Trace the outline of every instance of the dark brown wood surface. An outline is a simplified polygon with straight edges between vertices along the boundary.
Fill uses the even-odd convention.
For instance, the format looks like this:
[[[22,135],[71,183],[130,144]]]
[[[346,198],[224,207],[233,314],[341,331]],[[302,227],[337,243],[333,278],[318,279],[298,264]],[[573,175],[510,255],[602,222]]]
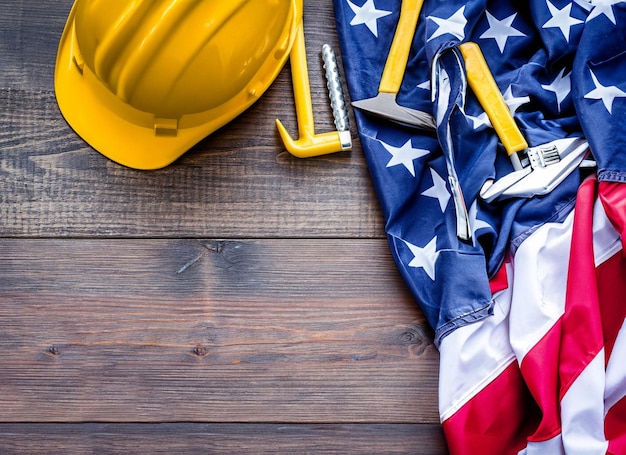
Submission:
[[[279,117],[294,136],[298,133],[288,64],[260,102],[163,170],[148,172],[127,169],[108,160],[85,144],[62,119],[54,99],[53,76],[56,48],[72,2],[68,0],[0,0],[0,454],[51,453],[368,453],[447,454],[437,412],[438,355],[428,326],[396,270],[385,239],[383,220],[354,129],[355,150],[308,160],[294,158],[284,151],[273,122]],[[305,1],[305,26],[316,127],[321,133],[333,127],[318,53],[325,41],[337,47],[332,1]]]

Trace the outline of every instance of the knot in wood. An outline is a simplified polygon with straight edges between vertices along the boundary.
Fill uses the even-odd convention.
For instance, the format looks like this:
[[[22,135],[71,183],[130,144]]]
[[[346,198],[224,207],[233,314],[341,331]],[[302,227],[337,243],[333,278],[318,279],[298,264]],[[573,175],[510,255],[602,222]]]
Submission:
[[[204,346],[197,346],[192,349],[192,352],[195,356],[200,357],[204,357],[208,356],[209,352],[208,348]]]

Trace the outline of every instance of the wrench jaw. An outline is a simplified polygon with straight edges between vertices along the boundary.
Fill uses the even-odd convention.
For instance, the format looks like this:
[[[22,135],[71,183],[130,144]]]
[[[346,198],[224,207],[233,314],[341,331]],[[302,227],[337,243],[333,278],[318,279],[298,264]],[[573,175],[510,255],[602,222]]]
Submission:
[[[560,161],[561,157],[557,146],[553,143],[547,145],[529,149],[525,152],[528,159],[528,165],[533,169],[542,168]]]
[[[512,172],[502,177],[496,181],[493,179],[488,179],[482,186],[479,194],[482,199],[489,203],[501,199],[505,191],[533,172],[531,167],[528,167],[521,170]]]
[[[573,138],[559,139],[543,145],[529,148],[495,81],[479,46],[472,42],[464,42],[458,47],[464,59],[468,83],[485,111],[511,161],[514,171],[496,181],[488,180],[481,189],[480,196],[488,202],[509,197],[529,197],[545,194],[550,191],[577,167],[588,147],[584,138]]]
[[[557,162],[560,161],[559,148],[553,143],[543,145],[529,148],[510,154],[510,159],[515,170],[521,170],[529,166],[533,169],[544,167]]]
[[[587,140],[579,137],[562,139],[554,141],[550,146],[556,148],[559,157],[550,157],[543,164],[533,168],[532,164],[519,171],[515,171],[495,181],[487,179],[480,192],[480,197],[487,202],[502,200],[515,197],[526,198],[544,195],[550,192],[579,166],[587,154],[589,149]]]

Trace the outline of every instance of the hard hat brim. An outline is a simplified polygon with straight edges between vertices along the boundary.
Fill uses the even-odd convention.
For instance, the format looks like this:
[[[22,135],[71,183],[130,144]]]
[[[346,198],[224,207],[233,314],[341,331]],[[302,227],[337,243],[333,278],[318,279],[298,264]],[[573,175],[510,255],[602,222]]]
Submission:
[[[207,112],[190,115],[174,120],[175,126],[167,125],[159,129],[159,121],[153,114],[137,111],[113,95],[97,78],[82,60],[75,36],[75,7],[73,7],[60,40],[54,76],[55,93],[60,111],[68,123],[88,144],[108,158],[127,167],[145,170],[152,170],[162,168],[172,163],[201,140],[236,117],[256,101],[275,79],[287,60],[298,27],[302,26],[302,9],[296,6],[292,23],[285,25],[289,38],[288,48],[278,48],[264,65],[258,79],[250,89],[243,91],[218,108]],[[302,0],[298,0],[293,3],[300,4]],[[139,120],[129,122],[129,118]]]

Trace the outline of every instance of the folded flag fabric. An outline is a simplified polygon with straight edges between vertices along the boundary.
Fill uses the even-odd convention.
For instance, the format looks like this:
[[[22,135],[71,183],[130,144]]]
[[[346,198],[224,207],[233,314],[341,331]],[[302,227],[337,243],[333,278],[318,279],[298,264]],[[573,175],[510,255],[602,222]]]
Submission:
[[[624,232],[626,165],[626,3],[607,0],[423,1],[402,83],[395,100],[399,105],[431,114],[437,121],[436,132],[413,128],[356,110],[357,129],[383,213],[392,256],[408,286],[433,329],[441,355],[440,384],[440,413],[451,453],[626,453],[626,403],[626,372],[618,366],[626,348],[623,332],[626,272],[621,239]],[[569,137],[585,137],[598,168],[588,171],[577,169],[547,195],[487,202],[478,196],[486,179],[498,179],[514,170],[476,95],[468,88],[464,67],[454,50],[468,40],[478,44],[522,133],[530,147]],[[361,100],[376,97],[403,3],[399,0],[334,0],[337,30],[351,100]],[[465,202],[472,238],[462,242],[457,236],[458,215],[449,178],[452,161]],[[586,174],[594,174],[581,185]]]
[[[548,222],[536,229],[520,246],[506,268],[509,286],[494,294],[494,316],[460,328],[443,340],[440,346],[440,413],[451,454],[619,454],[626,453],[626,328],[624,324],[626,313],[626,258],[619,230],[626,226],[625,211],[612,219],[611,206],[604,194],[612,193],[622,201],[626,199],[626,186],[622,184],[603,184],[598,191],[594,178],[581,185],[575,209],[563,222]]]

